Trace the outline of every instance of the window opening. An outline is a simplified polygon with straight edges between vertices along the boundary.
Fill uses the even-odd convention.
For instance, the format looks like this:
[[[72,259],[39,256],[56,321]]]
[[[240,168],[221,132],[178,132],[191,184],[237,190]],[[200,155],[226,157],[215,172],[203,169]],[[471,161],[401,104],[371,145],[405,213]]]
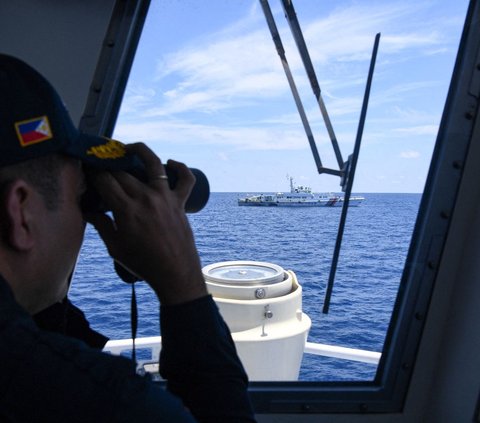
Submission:
[[[325,349],[319,357],[315,345],[332,345],[381,353],[414,224],[460,34],[466,2],[347,4],[298,1],[296,6],[314,62],[322,76],[324,90],[341,133],[350,135],[360,108],[359,102],[371,51],[371,35],[381,30],[383,39],[369,114],[369,129],[359,161],[356,188],[366,199],[350,216],[345,231],[347,249],[343,249],[337,274],[338,285],[330,316],[318,316],[319,301],[325,289],[340,209],[238,208],[237,199],[250,193],[269,195],[286,191],[284,174],[293,174],[295,183],[311,185],[316,192],[337,192],[337,182],[315,178],[300,126],[258,2],[217,1],[207,8],[195,2],[155,2],[151,4],[114,135],[121,140],[145,141],[164,159],[171,157],[203,170],[210,179],[213,195],[206,211],[190,217],[204,265],[233,259],[272,262],[294,271],[303,289],[303,309],[313,320],[300,373],[300,381],[371,382],[375,378],[378,356],[373,355],[360,362],[330,357]],[[129,287],[118,286],[115,273],[111,274],[115,295],[101,300],[119,311],[114,321],[95,316],[112,338],[125,338],[129,335],[128,302],[120,299],[122,289],[128,299]],[[150,325],[141,323],[155,316],[145,305],[155,297],[138,285],[139,320],[138,336],[151,336]],[[81,253],[100,260],[93,234],[87,233],[87,248]],[[302,74],[301,63],[291,62],[292,73]],[[321,121],[312,121],[312,129],[321,132]],[[80,261],[76,277],[88,271]],[[275,6],[273,12],[281,22],[281,7]],[[288,33],[285,20],[279,26],[280,33]],[[306,103],[307,111],[319,105]],[[291,41],[285,47],[291,51],[295,48]],[[326,154],[326,162],[336,159]],[[301,93],[309,86],[299,85]]]

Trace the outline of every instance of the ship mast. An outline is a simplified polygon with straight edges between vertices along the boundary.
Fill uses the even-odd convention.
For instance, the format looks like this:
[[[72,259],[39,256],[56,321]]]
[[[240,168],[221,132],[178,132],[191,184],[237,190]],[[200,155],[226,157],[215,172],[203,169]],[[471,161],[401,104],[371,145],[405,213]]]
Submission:
[[[289,181],[290,187],[290,191],[291,193],[295,192],[294,184],[293,179],[293,177],[292,177],[288,175],[287,174],[287,178]]]

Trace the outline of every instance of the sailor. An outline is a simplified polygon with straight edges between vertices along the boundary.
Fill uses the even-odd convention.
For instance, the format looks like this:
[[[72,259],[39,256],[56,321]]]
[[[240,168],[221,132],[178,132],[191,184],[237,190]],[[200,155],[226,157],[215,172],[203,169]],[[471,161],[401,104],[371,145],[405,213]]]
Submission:
[[[42,76],[24,62],[5,55],[0,55],[0,360],[0,421],[31,422],[104,422],[210,422],[253,422],[254,418],[247,391],[248,379],[236,353],[230,334],[205,286],[192,233],[184,212],[184,207],[195,178],[184,164],[173,161],[167,164],[179,175],[175,190],[169,188],[164,166],[158,157],[144,144],[125,145],[109,139],[82,134],[74,126],[58,94]],[[135,364],[127,358],[107,355],[81,341],[56,330],[41,329],[31,317],[65,300],[70,280],[84,235],[86,219],[97,229],[112,258],[150,285],[159,298],[162,341],[160,372],[167,382],[167,390],[145,377],[135,375]],[[80,205],[86,188],[85,169],[90,169],[89,183],[95,187],[111,217],[102,211],[84,211]],[[143,165],[146,176],[145,183],[125,171],[135,160]],[[96,338],[90,343],[97,346],[104,340]]]

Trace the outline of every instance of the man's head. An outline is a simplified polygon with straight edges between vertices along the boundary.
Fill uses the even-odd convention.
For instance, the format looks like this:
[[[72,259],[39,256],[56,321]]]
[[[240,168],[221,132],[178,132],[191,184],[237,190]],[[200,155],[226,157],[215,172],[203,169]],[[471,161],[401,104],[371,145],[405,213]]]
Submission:
[[[10,284],[19,303],[32,314],[63,298],[66,293],[69,277],[74,267],[83,236],[85,225],[80,207],[80,198],[85,190],[85,185],[82,166],[110,170],[128,170],[138,165],[138,158],[128,155],[122,143],[105,138],[84,134],[75,127],[60,97],[46,79],[25,63],[15,58],[0,54],[0,272]]]
[[[128,154],[122,143],[106,138],[86,134],[78,130],[73,123],[63,102],[58,94],[49,82],[33,68],[16,58],[6,55],[0,54],[0,168],[5,166],[54,153],[61,153],[80,160],[86,165],[95,168],[110,170],[129,170],[141,165],[137,158]]]
[[[68,289],[70,277],[74,268],[83,238],[85,224],[80,206],[80,199],[85,189],[83,173],[79,161],[60,154],[51,154],[42,157],[21,162],[0,169],[0,274],[5,277],[11,287],[18,302],[28,311],[33,314],[64,298]]]

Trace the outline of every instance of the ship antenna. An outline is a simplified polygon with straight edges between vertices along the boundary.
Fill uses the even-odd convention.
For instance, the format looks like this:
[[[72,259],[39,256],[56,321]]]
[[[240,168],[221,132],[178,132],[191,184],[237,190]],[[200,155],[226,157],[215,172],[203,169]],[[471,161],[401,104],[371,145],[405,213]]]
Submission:
[[[342,241],[346,219],[353,183],[360,147],[364,126],[368,104],[369,97],[379,42],[380,34],[377,34],[375,39],[365,91],[362,107],[353,154],[349,157],[349,168],[346,177],[346,187],[343,206],[337,236],[327,288],[324,302],[323,313],[328,313],[330,302],[336,271]]]

